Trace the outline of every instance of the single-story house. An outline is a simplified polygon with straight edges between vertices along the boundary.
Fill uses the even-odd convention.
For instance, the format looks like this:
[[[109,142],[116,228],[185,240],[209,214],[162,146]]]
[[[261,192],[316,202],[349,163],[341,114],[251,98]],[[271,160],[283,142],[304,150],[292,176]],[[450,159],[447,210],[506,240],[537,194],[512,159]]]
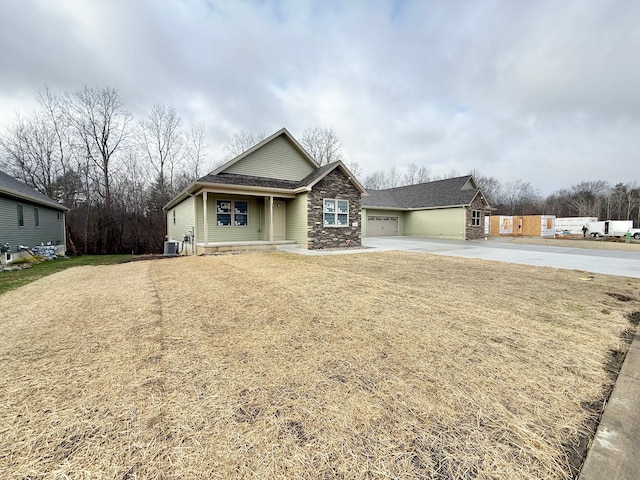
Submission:
[[[206,253],[237,248],[266,248],[285,243],[297,243],[301,248],[318,249],[361,245],[361,227],[360,222],[361,198],[366,191],[341,161],[319,166],[287,130],[283,128],[248,150],[195,181],[164,206],[167,217],[167,241],[176,241],[181,253]]]
[[[363,236],[369,237],[382,236],[415,236],[458,239],[480,239],[485,237],[485,215],[489,209],[489,204],[471,175],[381,190],[367,190],[369,195],[362,199],[362,220]]]
[[[1,260],[5,263],[29,254],[19,248],[23,246],[32,249],[37,246],[56,246],[56,255],[64,255],[66,251],[66,239],[65,214],[69,209],[24,183],[0,171],[0,245],[3,251]],[[7,252],[6,244],[11,249]]]

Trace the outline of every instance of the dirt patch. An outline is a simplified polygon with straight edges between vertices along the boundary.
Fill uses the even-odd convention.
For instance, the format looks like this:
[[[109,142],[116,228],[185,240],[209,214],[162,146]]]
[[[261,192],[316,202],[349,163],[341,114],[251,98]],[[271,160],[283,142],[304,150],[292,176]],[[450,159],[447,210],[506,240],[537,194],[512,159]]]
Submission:
[[[609,292],[606,294],[622,302],[629,302],[634,300],[634,298],[624,294]]]
[[[639,320],[637,300],[622,302],[607,293],[637,291],[636,280],[599,275],[583,282],[579,272],[398,252],[322,257],[309,257],[276,252],[182,258],[67,270],[0,296],[0,426],[0,478],[54,477],[161,478],[444,478],[574,479],[612,384],[627,343],[622,339]]]

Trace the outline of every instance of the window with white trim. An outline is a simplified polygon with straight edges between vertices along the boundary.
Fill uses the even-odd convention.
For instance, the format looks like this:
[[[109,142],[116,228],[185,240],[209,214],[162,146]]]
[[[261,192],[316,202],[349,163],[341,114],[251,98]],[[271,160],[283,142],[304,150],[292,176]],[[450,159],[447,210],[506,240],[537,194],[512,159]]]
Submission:
[[[471,221],[471,226],[480,226],[481,224],[481,210],[472,210]]]
[[[347,227],[349,224],[349,209],[348,200],[336,199],[324,199],[323,204],[323,222],[324,226],[333,227]]]
[[[36,207],[34,207],[34,219],[35,227],[37,228],[41,227],[40,226],[39,209]]]
[[[19,204],[17,206],[18,227],[24,227],[24,215],[23,206]]]
[[[217,226],[248,226],[248,201],[216,200],[216,216]]]

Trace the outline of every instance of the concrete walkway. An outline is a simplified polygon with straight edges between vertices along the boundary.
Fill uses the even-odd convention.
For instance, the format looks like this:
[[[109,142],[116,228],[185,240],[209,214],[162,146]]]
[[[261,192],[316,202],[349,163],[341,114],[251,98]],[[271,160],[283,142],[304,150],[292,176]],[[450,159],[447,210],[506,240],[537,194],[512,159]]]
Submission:
[[[616,251],[549,246],[513,244],[501,239],[470,241],[442,240],[408,237],[379,237],[363,239],[363,246],[369,248],[340,250],[316,251],[303,250],[293,246],[286,246],[278,249],[306,255],[326,255],[351,254],[397,250],[472,258],[547,267],[577,270],[603,274],[640,278],[640,252]],[[640,332],[637,332],[630,347],[582,469],[578,480],[640,480],[640,454],[637,445],[640,440]]]

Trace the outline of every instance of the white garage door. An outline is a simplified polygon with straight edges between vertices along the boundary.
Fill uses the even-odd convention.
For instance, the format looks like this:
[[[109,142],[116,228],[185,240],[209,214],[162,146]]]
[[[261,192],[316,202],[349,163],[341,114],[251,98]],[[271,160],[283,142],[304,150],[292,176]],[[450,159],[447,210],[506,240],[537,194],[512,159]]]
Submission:
[[[382,236],[398,236],[398,217],[380,216],[367,216],[367,236],[371,237]]]

